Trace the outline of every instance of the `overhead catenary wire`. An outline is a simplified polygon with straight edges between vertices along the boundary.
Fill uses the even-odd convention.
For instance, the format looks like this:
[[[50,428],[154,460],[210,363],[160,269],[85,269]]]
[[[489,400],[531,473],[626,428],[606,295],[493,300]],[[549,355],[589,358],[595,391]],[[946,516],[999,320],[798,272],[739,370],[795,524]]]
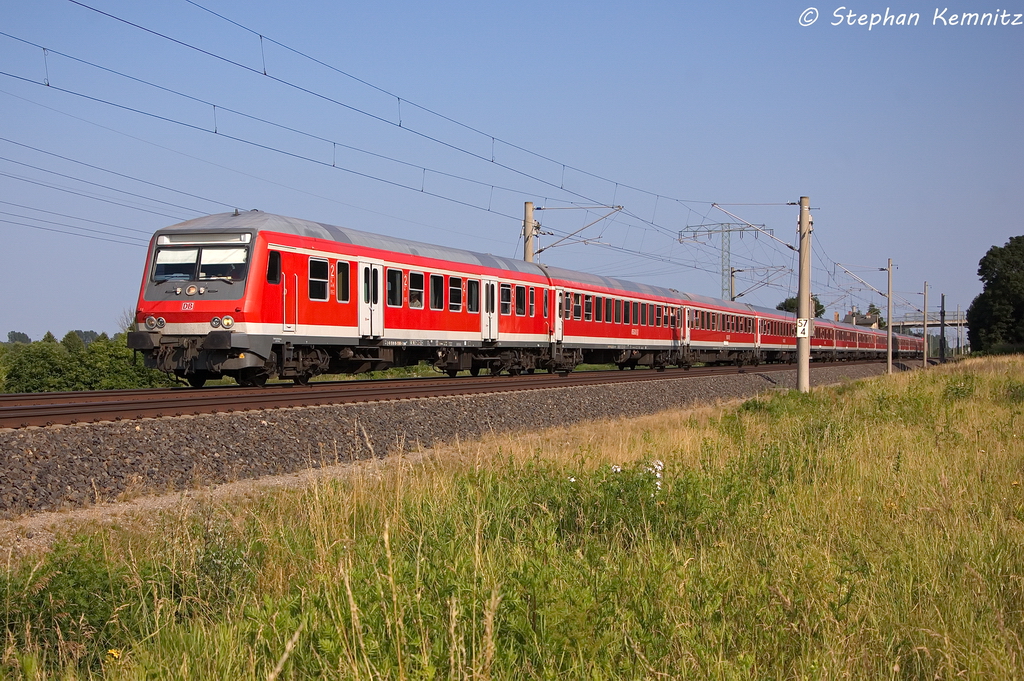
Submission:
[[[203,53],[229,62],[237,66],[251,70],[251,68],[220,56],[184,43],[168,36],[163,35],[136,25],[109,14],[88,6],[83,3],[72,0],[75,4],[100,13],[154,34],[190,48],[195,49]],[[436,192],[428,191],[424,192],[422,186],[414,189],[423,193],[445,200],[452,201],[473,208],[480,210],[485,210],[494,214],[517,221],[521,221],[521,217],[517,215],[509,215],[501,211],[493,210],[489,206],[485,209],[478,205],[448,197]],[[508,169],[521,175],[553,187],[557,186],[561,190],[566,191],[571,194],[583,197],[577,193],[564,189],[564,180],[556,185],[532,174],[524,172],[501,163],[496,163],[497,166]],[[636,220],[642,224],[648,224],[657,232],[668,235],[669,231],[666,227],[644,217],[642,217],[631,211],[623,211],[631,218]],[[240,142],[253,145],[261,148],[268,149],[291,155],[298,158],[302,158],[302,154],[296,154],[285,149],[281,149],[242,138],[234,136],[228,136],[220,135]],[[623,183],[615,183],[616,185],[654,197],[657,199],[663,198],[669,200],[680,202],[683,200],[647,191],[634,186]],[[339,102],[320,93],[316,93],[309,90],[275,77],[274,79],[286,85],[300,89],[337,104],[351,108],[343,102]],[[645,252],[641,243],[641,247],[635,250],[623,248],[623,252],[628,252],[638,257],[648,258],[652,258],[652,254]],[[569,168],[576,172],[580,172],[589,176],[610,182],[608,179],[566,164],[561,164],[563,168]],[[408,189],[413,189],[413,187],[406,186],[401,183],[397,183],[391,180],[370,175],[370,179],[378,180],[390,184]],[[480,154],[476,154],[471,151],[459,149],[465,151],[474,157],[492,162],[494,161]],[[513,145],[497,138],[493,138],[504,144],[532,153],[524,148]],[[152,114],[149,112],[142,112],[136,111],[136,113],[144,113],[144,115],[154,115],[155,118],[160,118],[159,114]],[[457,145],[451,145],[441,140],[434,140],[453,148],[458,148]],[[70,93],[90,98],[92,97],[83,93]],[[555,161],[544,156],[535,154],[540,158],[544,158],[553,162]],[[434,139],[431,135],[421,135],[429,139]],[[507,188],[501,188],[505,191],[515,191],[519,192],[519,190],[510,190]],[[341,170],[352,172],[349,168],[340,168]],[[359,112],[374,116],[371,112]],[[702,203],[710,205],[709,202],[692,202],[695,203]],[[128,110],[133,110],[132,107],[122,107]],[[387,122],[392,123],[380,117],[375,117]],[[103,101],[96,98],[91,98],[95,101]],[[104,102],[111,105],[116,105],[111,102]],[[304,159],[316,162],[316,159]],[[357,171],[353,171],[357,174],[361,174]],[[751,262],[758,262],[756,259]],[[704,271],[711,271],[709,268]],[[493,188],[495,185],[489,185]],[[688,210],[692,209],[687,206]],[[764,245],[759,248],[764,248]],[[656,210],[654,215],[656,217]]]
[[[15,141],[1,136],[0,141],[6,142],[27,149],[96,170],[164,190],[202,200],[217,205],[234,209],[234,204],[225,203],[216,199],[212,199],[169,187],[161,184],[140,179],[136,177],[115,171],[82,161]]]
[[[287,190],[361,211],[416,225],[499,243],[507,243],[503,240],[499,240],[480,235],[473,235],[460,231],[416,221],[348,203],[333,197],[323,195],[301,188],[295,187],[228,166],[175,149],[84,118],[22,96],[0,89],[0,93],[41,108],[151,147],[222,170]]]
[[[50,215],[83,221],[98,225],[110,227],[126,231],[134,232],[147,235],[151,234],[151,230],[142,230],[134,228],[125,227],[114,224],[66,214],[23,205],[11,202],[0,200],[0,204],[11,206],[43,213]],[[27,216],[17,216],[29,219],[37,219]]]
[[[27,163],[0,156],[0,161],[4,161],[67,179],[70,179],[88,185],[105,189],[137,198],[143,199],[174,208],[190,211],[201,215],[205,213],[206,211],[192,207],[182,205],[146,196],[100,183],[94,182]]]
[[[147,242],[133,242],[123,240],[130,237],[124,237],[120,235],[114,235],[98,230],[89,230],[85,228],[80,228],[68,225],[68,227],[117,237],[121,238],[108,238],[79,233],[80,232],[72,232],[4,219],[0,219],[0,223],[13,224],[43,231],[51,232],[119,244],[143,248],[147,247]]]
[[[184,221],[187,217],[165,213],[148,208],[137,206],[107,198],[93,195],[55,184],[28,178],[0,171],[0,176],[5,177],[19,181],[36,185],[70,194],[127,208],[165,217],[179,221]]]
[[[222,14],[214,11],[192,0],[184,0],[190,4],[258,37],[337,73],[395,99],[399,106],[403,103],[486,138],[550,163],[563,169],[569,169],[595,179],[660,199],[670,200],[684,205],[689,203],[710,204],[711,201],[689,200],[672,197],[613,180],[560,161],[484,131],[408,99],[314,57],[286,44],[269,37]],[[747,204],[751,205],[784,205],[782,204]],[[401,118],[399,113],[399,127],[401,127]]]
[[[211,106],[215,106],[213,103],[181,93],[150,82],[127,75],[115,70],[106,68],[78,58],[60,53],[63,56],[104,70],[139,82],[159,88],[165,91],[175,93],[193,100],[202,102]],[[237,63],[232,60],[221,57],[200,48],[196,48],[192,46],[154,31],[145,28],[113,16],[101,11],[98,12],[100,13],[128,24],[164,38],[171,40],[176,43],[195,49],[205,54],[216,57],[220,59],[223,59],[237,66],[241,66],[244,68],[250,68]],[[668,236],[671,232],[667,229],[657,224],[652,220],[648,220],[630,211],[628,214],[635,219],[643,223],[649,224],[657,230]],[[132,107],[128,107],[104,100],[100,100],[97,98],[91,98],[113,106],[118,106],[137,113],[141,113],[145,115],[149,115],[166,120],[169,117],[162,117],[158,114],[154,114],[151,112],[144,112],[137,110]],[[431,170],[431,172],[450,177],[455,177],[459,179],[474,182],[480,182],[463,177],[431,169],[426,169],[416,164],[408,164],[415,167],[423,169],[424,177],[427,170]],[[656,197],[677,200],[670,197],[668,197],[634,187],[630,185],[625,185],[621,183],[616,183],[616,186],[623,186]],[[225,135],[222,135],[234,140],[266,148],[270,145],[261,145],[258,143],[235,136]],[[386,158],[391,161],[402,163],[407,163],[400,160],[387,157],[362,150],[346,145],[341,145],[350,148],[383,158]],[[393,181],[375,176],[369,176],[373,179],[398,185],[408,189],[415,189],[407,185],[403,185],[402,183],[394,183]],[[261,118],[251,116],[242,112],[233,111],[236,113],[246,117],[273,125],[279,125]],[[420,188],[421,193],[426,193],[447,200],[454,200],[450,197],[446,197],[435,192],[425,192],[422,184]],[[518,216],[511,216],[494,210],[488,205],[487,211],[495,213],[509,218],[518,220]],[[455,199],[454,201],[477,209],[482,209],[482,207]],[[62,90],[79,96],[83,96],[90,99],[90,96],[83,93],[74,92],[67,89],[62,89]],[[288,126],[278,126],[285,129],[302,134],[308,134]],[[42,47],[36,44],[14,37],[7,34],[3,34],[36,47]],[[527,173],[519,173],[538,181],[545,182],[542,179]],[[320,136],[310,135],[311,137],[332,143],[333,146],[336,143]],[[286,150],[277,149],[276,147],[269,147],[282,153],[290,154],[293,153]],[[296,155],[312,162],[318,162],[318,159],[313,159],[300,155]],[[514,190],[507,188],[502,188],[503,190],[512,192],[525,193],[520,190]],[[345,168],[340,169],[359,174],[361,174],[357,171]],[[89,9],[95,9],[77,2],[74,4],[78,4]],[[191,126],[197,129],[207,130],[207,129],[197,126]],[[191,125],[180,121],[172,121],[180,124]],[[491,187],[492,193],[496,185],[488,185]],[[215,127],[214,133],[220,134],[218,130]],[[473,154],[479,158],[484,158],[477,154]],[[479,183],[487,187],[487,183]],[[332,166],[336,166],[335,165],[332,161]],[[10,76],[14,74],[6,74]],[[275,79],[279,81],[283,79]],[[503,167],[507,167],[499,163]],[[305,89],[300,87],[299,89]],[[688,210],[692,210],[690,207]],[[329,99],[334,100],[331,98],[327,98]]]
[[[346,172],[354,175],[433,197],[521,222],[521,217],[492,210],[419,187],[406,184],[330,163],[294,152],[240,137],[219,132],[197,125],[96,97],[65,88],[50,85],[45,87],[91,101],[152,118],[241,143],[297,159]],[[30,79],[0,70],[1,75],[37,85],[42,85]]]

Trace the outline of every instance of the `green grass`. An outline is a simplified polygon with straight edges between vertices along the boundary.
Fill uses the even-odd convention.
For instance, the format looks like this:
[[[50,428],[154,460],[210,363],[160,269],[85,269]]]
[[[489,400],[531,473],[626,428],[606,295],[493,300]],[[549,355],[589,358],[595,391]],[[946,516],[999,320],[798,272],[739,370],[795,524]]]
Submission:
[[[451,446],[418,463],[402,458],[298,491],[272,493],[222,506],[186,506],[147,523],[77,530],[46,556],[10,561],[0,581],[6,637],[2,668],[13,678],[407,678],[411,679],[630,678],[1015,678],[1021,676],[1024,627],[1024,427],[1024,361],[999,357],[820,390],[808,395],[780,393],[729,408],[670,413]]]

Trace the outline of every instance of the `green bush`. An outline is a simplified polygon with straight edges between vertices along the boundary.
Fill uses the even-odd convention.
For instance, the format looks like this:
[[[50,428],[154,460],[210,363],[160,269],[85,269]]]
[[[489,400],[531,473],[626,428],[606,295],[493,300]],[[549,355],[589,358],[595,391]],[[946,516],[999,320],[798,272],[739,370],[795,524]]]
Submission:
[[[77,334],[71,332],[59,343],[49,332],[46,339],[28,344],[16,344],[5,346],[4,354],[0,356],[0,373],[3,391],[10,393],[48,392],[159,387],[174,385],[164,374],[145,368],[142,361],[127,347],[125,334],[115,335],[112,339],[102,334],[86,346]]]

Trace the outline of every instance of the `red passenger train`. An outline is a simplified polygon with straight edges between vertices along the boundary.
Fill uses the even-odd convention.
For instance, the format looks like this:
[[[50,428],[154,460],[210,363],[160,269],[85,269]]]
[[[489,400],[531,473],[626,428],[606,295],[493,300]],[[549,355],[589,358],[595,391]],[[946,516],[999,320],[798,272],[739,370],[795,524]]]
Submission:
[[[159,230],[152,239],[137,308],[138,330],[129,334],[129,347],[144,353],[146,365],[178,376],[196,387],[213,378],[229,375],[244,385],[259,385],[275,375],[302,383],[321,373],[356,373],[427,361],[452,376],[461,371],[517,374],[542,369],[566,373],[583,361],[630,367],[689,366],[695,362],[749,364],[793,361],[796,351],[796,318],[789,313],[539,264],[410,241],[256,211],[202,217]],[[884,357],[886,344],[884,331],[815,320],[811,358],[826,360]],[[920,356],[924,349],[920,337],[895,335],[895,357]]]

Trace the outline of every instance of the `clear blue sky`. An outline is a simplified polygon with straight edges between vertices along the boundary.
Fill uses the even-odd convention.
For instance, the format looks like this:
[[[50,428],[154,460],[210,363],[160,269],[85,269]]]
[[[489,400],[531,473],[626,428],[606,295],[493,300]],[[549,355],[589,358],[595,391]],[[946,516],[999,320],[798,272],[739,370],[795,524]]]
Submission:
[[[986,250],[1024,232],[1024,26],[952,26],[933,16],[996,10],[977,3],[876,2],[852,6],[855,25],[833,25],[840,3],[817,4],[818,20],[805,28],[798,20],[811,1],[783,2],[274,3],[255,0],[196,0],[246,30],[185,1],[82,0],[112,18],[67,0],[7,1],[0,15],[0,54],[0,173],[0,338],[15,329],[37,339],[49,329],[59,336],[72,328],[116,331],[118,318],[136,302],[148,236],[154,229],[202,214],[250,208],[506,256],[519,255],[523,202],[549,207],[623,205],[624,211],[583,231],[589,242],[543,252],[544,262],[712,295],[721,294],[719,237],[680,244],[670,237],[690,225],[735,221],[710,203],[726,209],[793,244],[797,211],[786,203],[807,194],[815,210],[814,288],[831,312],[885,301],[834,265],[880,267],[893,258],[897,292],[920,308],[923,281],[929,281],[932,310],[944,291],[948,308],[966,307],[978,292],[977,263]],[[771,280],[740,299],[770,306],[795,293],[795,255],[767,238],[734,234],[731,252],[740,290]],[[590,210],[538,212],[544,230],[559,235],[578,229],[608,211]],[[857,26],[856,16],[886,13],[920,14],[917,26]],[[885,274],[857,267],[854,272],[884,291]],[[123,22],[131,22],[207,52],[201,52]],[[1024,13],[1024,2],[1007,2],[1006,12]],[[897,314],[911,310],[898,299]]]

